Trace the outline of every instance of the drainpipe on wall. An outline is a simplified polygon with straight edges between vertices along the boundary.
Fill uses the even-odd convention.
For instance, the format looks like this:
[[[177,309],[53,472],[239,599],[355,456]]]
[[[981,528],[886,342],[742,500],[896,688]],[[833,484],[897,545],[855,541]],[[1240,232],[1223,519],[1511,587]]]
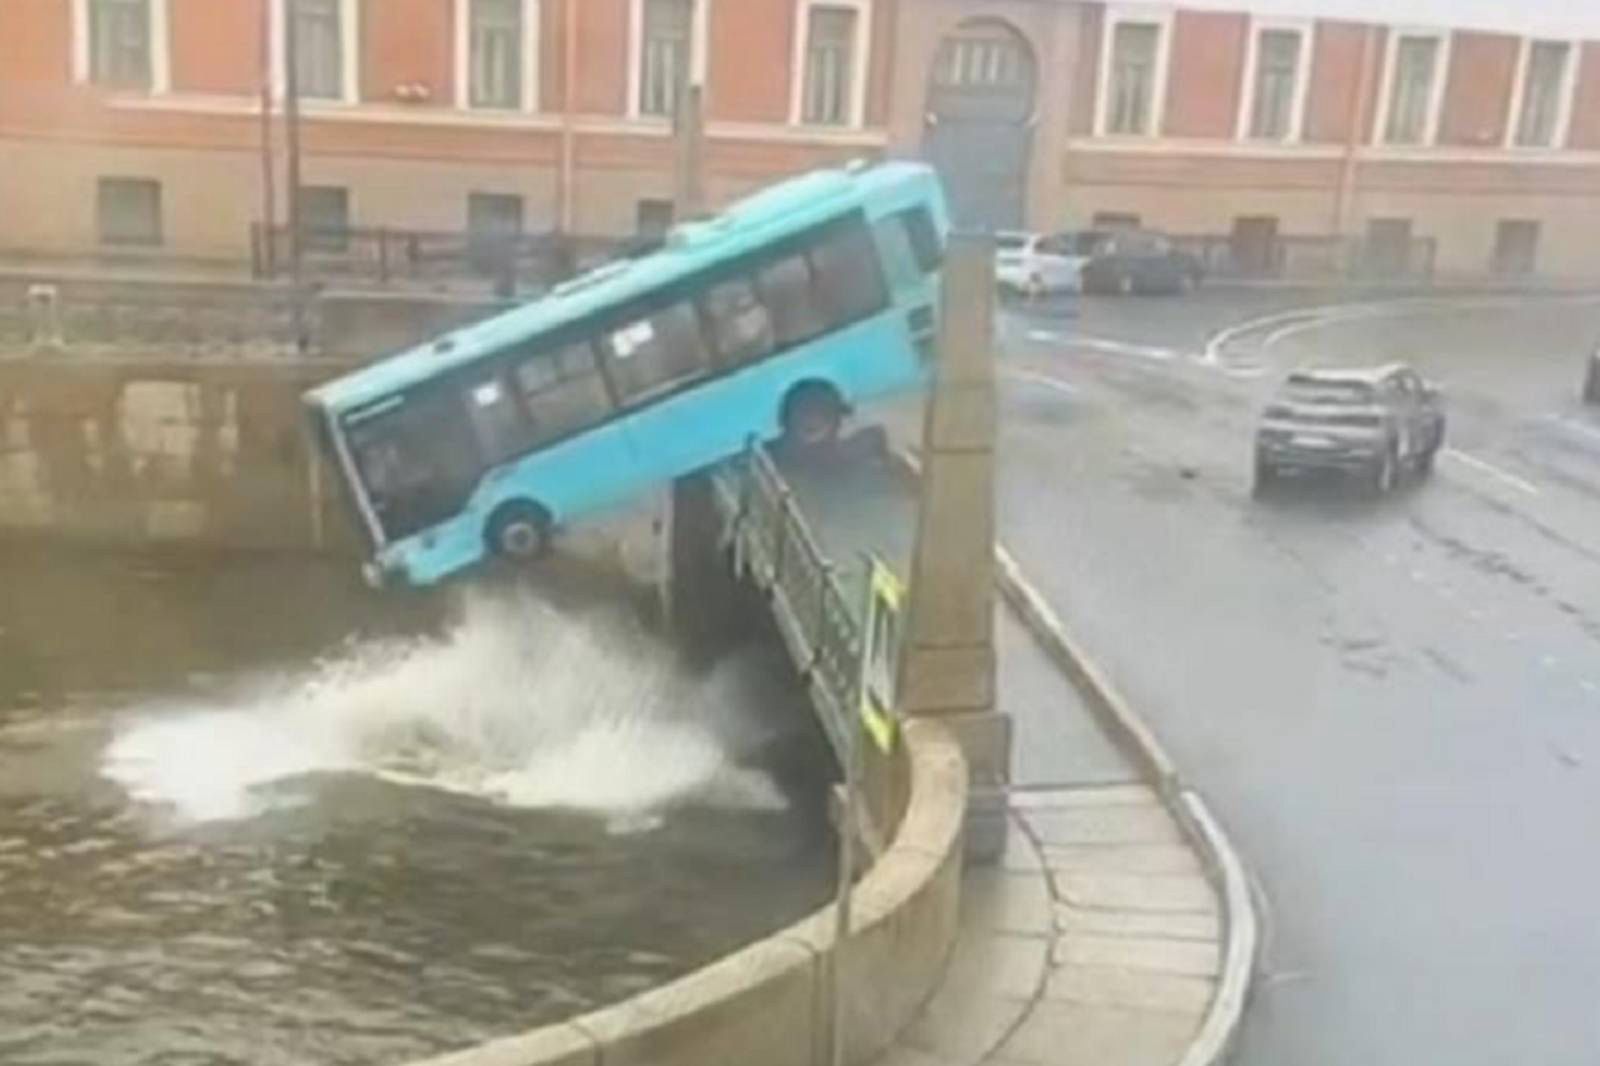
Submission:
[[[277,257],[275,243],[276,213],[276,199],[274,166],[272,85],[271,0],[260,0],[260,127],[259,132],[262,175],[260,265],[266,278],[275,274]]]
[[[561,141],[559,212],[560,229],[568,239],[572,239],[575,223],[575,131],[578,46],[577,20],[578,0],[566,0],[564,11],[563,115]]]
[[[1348,131],[1344,154],[1341,164],[1334,206],[1333,233],[1344,237],[1347,226],[1351,224],[1354,207],[1359,149],[1367,135],[1364,120],[1371,104],[1373,76],[1376,58],[1378,27],[1368,25],[1363,39],[1360,72],[1352,98],[1352,111],[1349,116]]]

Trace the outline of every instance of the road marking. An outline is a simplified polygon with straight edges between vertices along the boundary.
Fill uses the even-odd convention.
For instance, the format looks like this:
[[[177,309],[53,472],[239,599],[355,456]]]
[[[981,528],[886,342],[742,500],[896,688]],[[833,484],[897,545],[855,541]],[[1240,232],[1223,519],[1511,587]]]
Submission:
[[[1547,669],[1553,669],[1559,665],[1559,660],[1554,655],[1543,655],[1540,661],[1542,666]]]
[[[1539,488],[1526,480],[1493,464],[1462,451],[1453,448],[1445,450],[1444,455],[1473,468],[1510,486],[1530,495],[1540,495]]]
[[[1547,417],[1558,426],[1570,432],[1576,433],[1595,441],[1600,441],[1600,428],[1595,427],[1572,419],[1559,416],[1552,415]]]
[[[1028,339],[1035,341],[1066,341],[1072,339],[1072,335],[1066,332],[1041,329],[1031,329],[1027,335]]]
[[[1053,390],[1065,395],[1076,396],[1079,392],[1078,388],[1058,379],[1032,371],[1009,369],[1003,372],[1005,376]]]
[[[1126,354],[1161,361],[1169,361],[1175,359],[1180,353],[1170,348],[1126,342],[1108,338],[1079,336],[1074,339],[1075,343],[1088,348],[1110,352],[1116,354]]]
[[[1592,695],[1600,692],[1600,686],[1594,682],[1589,680],[1581,680],[1579,683],[1583,691]]]

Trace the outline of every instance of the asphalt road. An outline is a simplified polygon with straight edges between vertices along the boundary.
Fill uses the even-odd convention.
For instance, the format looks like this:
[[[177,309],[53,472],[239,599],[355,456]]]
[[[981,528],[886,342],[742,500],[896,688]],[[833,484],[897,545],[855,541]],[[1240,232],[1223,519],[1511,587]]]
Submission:
[[[1586,1064],[1600,1062],[1600,415],[1577,404],[1583,355],[1600,331],[1600,304],[1568,300],[1361,308],[1277,318],[1206,345],[1222,325],[1306,302],[1292,295],[1203,293],[1188,300],[1088,301],[1073,319],[1034,314],[1003,317],[1000,520],[1003,539],[1157,729],[1192,782],[1212,801],[1259,877],[1269,933],[1237,1060],[1252,1066]],[[1285,367],[1311,360],[1370,362],[1406,357],[1444,387],[1451,409],[1449,450],[1432,479],[1378,502],[1324,483],[1258,503],[1250,494],[1251,430],[1262,399]]]

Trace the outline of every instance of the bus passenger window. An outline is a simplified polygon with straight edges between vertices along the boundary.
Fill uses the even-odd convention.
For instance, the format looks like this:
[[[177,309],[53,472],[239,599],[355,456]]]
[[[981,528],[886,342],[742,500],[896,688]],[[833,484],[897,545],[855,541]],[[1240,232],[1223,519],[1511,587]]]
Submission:
[[[827,317],[828,328],[841,328],[882,310],[886,303],[885,285],[876,248],[863,224],[852,224],[836,229],[813,247],[811,252],[817,283],[819,301]]]
[[[704,297],[704,309],[711,326],[715,346],[724,363],[734,365],[762,358],[772,351],[774,340],[772,318],[758,299],[751,283],[743,279],[728,281],[712,286]]]
[[[610,404],[592,348],[587,342],[570,344],[552,351],[543,352],[524,362],[513,374],[532,423],[532,447],[548,444],[569,434],[596,424],[610,415]]]
[[[826,318],[817,303],[809,265],[804,255],[795,255],[767,265],[760,272],[758,280],[762,297],[771,314],[776,343],[780,348],[810,340],[826,328]]]
[[[691,303],[683,302],[665,307],[612,332],[609,337],[610,365],[614,382],[624,400],[634,400],[702,373],[709,363],[697,314]]]

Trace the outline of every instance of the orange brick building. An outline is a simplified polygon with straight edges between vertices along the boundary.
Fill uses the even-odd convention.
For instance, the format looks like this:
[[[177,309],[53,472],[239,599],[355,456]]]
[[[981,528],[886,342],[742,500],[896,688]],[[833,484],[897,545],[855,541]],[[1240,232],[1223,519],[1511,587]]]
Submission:
[[[314,225],[626,234],[661,217],[672,188],[671,114],[684,83],[705,86],[708,195],[717,202],[779,175],[849,157],[927,156],[943,170],[959,217],[974,224],[1044,228],[1136,221],[1183,235],[1213,235],[1233,270],[1281,270],[1285,244],[1340,235],[1402,259],[1417,238],[1432,240],[1441,273],[1600,277],[1600,251],[1587,236],[1600,222],[1600,45],[1583,40],[1596,16],[1540,16],[1528,0],[1527,25],[1389,25],[1378,16],[1408,6],[1359,0],[1193,0],[1181,5],[1043,0],[298,0],[292,27],[283,0],[0,0],[0,253],[122,261],[244,261],[253,224],[266,216],[261,99],[281,99],[290,33],[303,102],[305,214]],[[281,122],[274,124],[276,215],[283,219]],[[1292,15],[1340,7],[1340,20]]]

